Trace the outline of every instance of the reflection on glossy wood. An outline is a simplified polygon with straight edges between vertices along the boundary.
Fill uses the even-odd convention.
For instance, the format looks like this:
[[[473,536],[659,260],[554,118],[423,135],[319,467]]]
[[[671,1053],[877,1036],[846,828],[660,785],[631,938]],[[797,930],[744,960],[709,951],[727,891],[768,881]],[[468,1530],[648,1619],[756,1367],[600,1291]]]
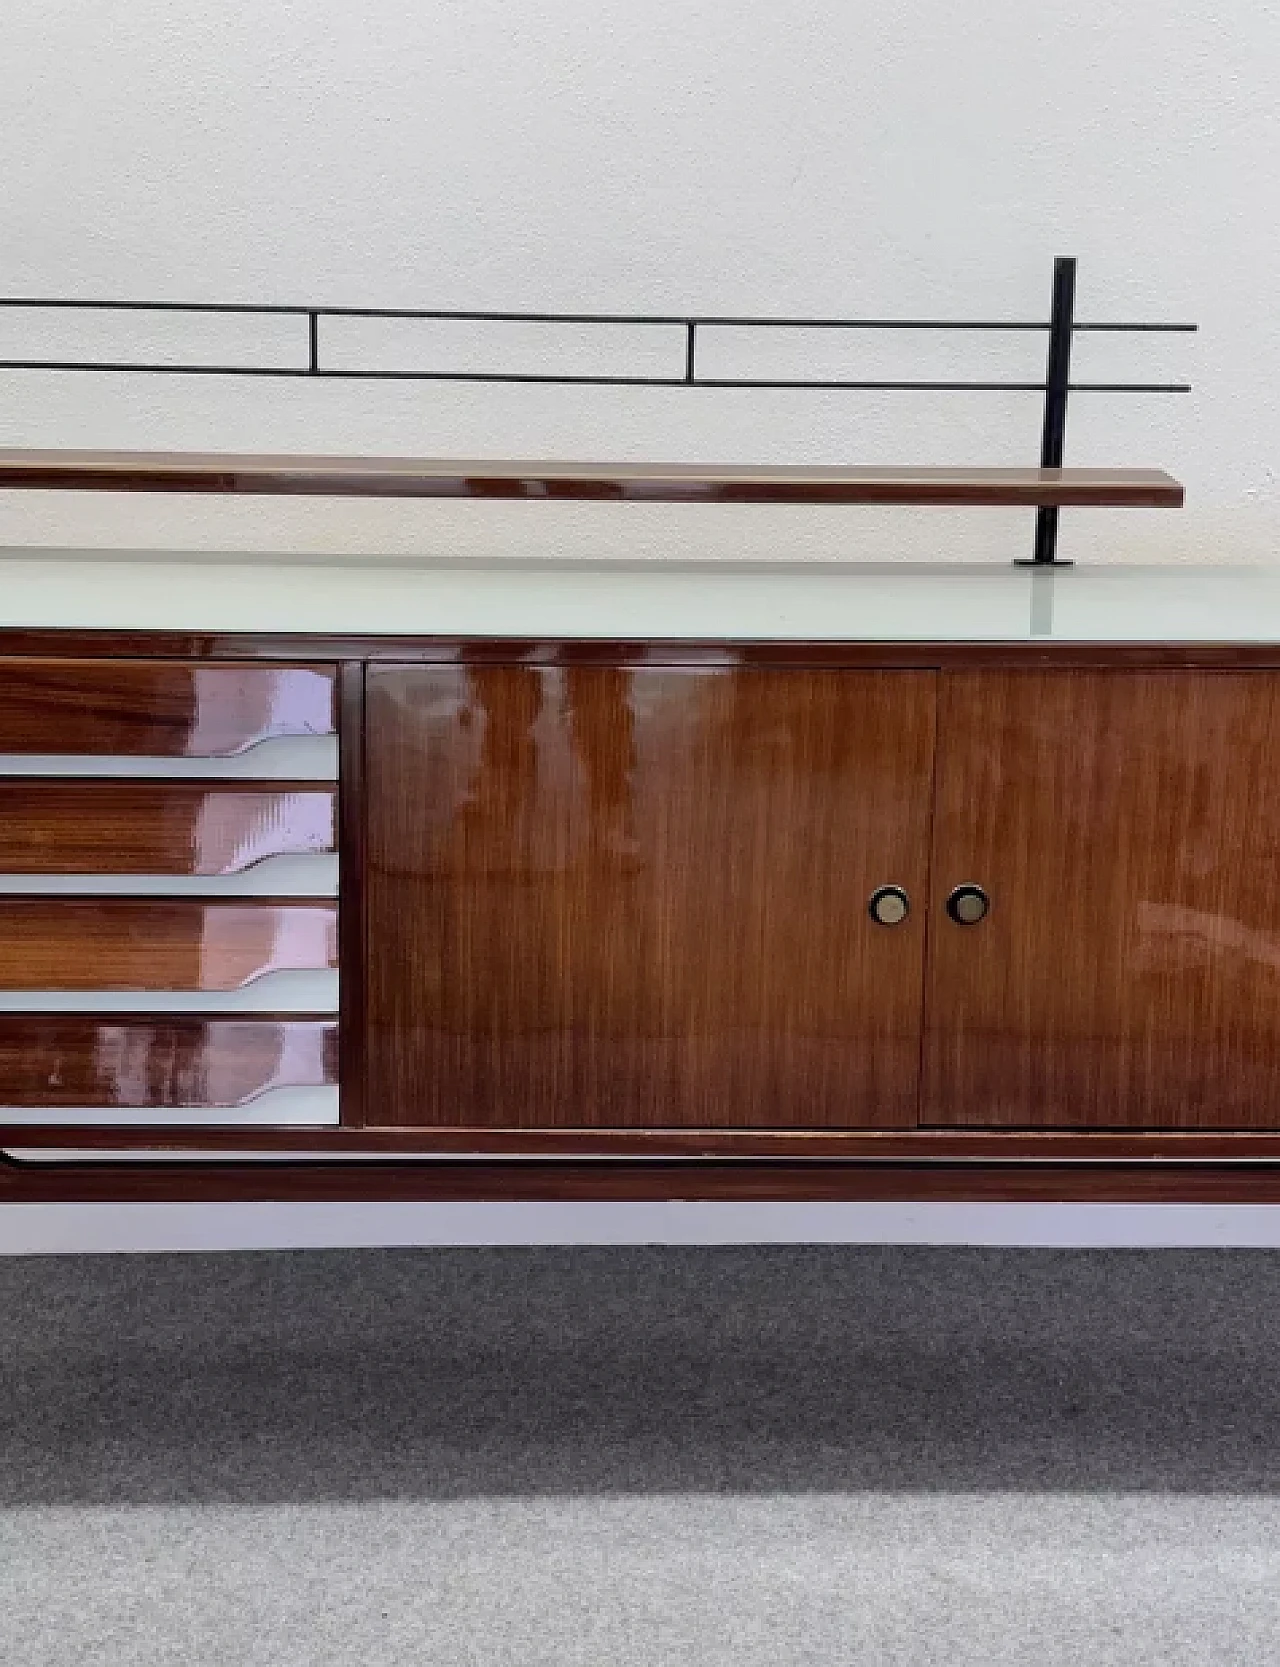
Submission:
[[[371,666],[368,673],[370,1115],[392,1123],[504,1125],[897,1126],[915,1121],[924,910],[891,930],[870,920],[866,899],[883,882],[924,896],[934,703],[934,674],[570,668]]]
[[[70,661],[51,659],[0,660],[0,753],[202,757],[233,756],[266,739],[334,733],[334,675],[329,667],[166,663],[162,661]]]
[[[49,1108],[93,1106],[131,1108],[233,1107],[244,1105],[273,1088],[324,1086],[337,1081],[337,1023],[336,1019],[209,1018],[179,1015],[94,1015],[29,1013],[0,1015],[0,1105]]]
[[[922,1121],[937,1124],[1183,1128],[1280,1127],[1280,892],[1274,880],[1280,825],[1280,676],[1273,673],[1080,673],[956,673],[943,675],[934,869],[936,899],[960,881],[979,881],[992,896],[991,914],[978,927],[955,927],[940,911],[931,929],[929,1017]]]
[[[88,873],[214,875],[238,873],[272,856],[332,851],[335,843],[335,790],[311,785],[221,782],[216,785],[160,781],[27,778],[0,779],[0,873]]]
[[[0,990],[232,990],[269,971],[326,969],[336,964],[336,907],[283,899],[242,901],[8,896],[0,899]]]

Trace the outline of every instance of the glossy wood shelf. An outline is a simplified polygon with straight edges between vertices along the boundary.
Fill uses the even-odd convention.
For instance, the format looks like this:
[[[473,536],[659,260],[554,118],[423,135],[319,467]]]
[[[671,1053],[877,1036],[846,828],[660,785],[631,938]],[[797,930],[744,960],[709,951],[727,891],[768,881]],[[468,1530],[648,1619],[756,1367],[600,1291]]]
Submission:
[[[0,873],[49,874],[149,874],[214,876],[241,873],[274,856],[332,852],[336,838],[336,789],[325,785],[228,780],[201,784],[169,780],[14,777],[0,780]]]
[[[603,500],[657,502],[1150,507],[1181,507],[1184,487],[1165,472],[1151,469],[870,467],[428,459],[411,458],[144,452],[0,450],[0,489],[32,489],[386,497]]]
[[[219,1018],[174,1014],[0,1013],[0,1105],[27,1108],[179,1108],[244,1106],[274,1088],[327,1086],[337,1082],[337,1019],[254,1017]]]

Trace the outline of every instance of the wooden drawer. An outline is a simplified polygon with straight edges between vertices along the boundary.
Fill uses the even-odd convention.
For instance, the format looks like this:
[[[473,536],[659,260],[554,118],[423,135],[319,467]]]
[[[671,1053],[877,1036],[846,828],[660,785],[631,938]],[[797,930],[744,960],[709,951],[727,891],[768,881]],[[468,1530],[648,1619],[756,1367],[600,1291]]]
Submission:
[[[283,970],[323,970],[337,965],[337,910],[334,904],[288,899],[254,900],[0,896],[0,990],[104,990],[202,991],[239,989],[265,973]]]
[[[58,754],[187,757],[224,757],[239,754],[265,740],[336,733],[335,676],[332,667],[303,665],[276,666],[178,662],[11,659],[0,661],[0,754]]]
[[[273,856],[332,851],[335,847],[336,795],[334,788],[319,784],[221,781],[215,784],[166,781],[18,777],[0,780],[0,873],[220,875],[239,873]]]
[[[0,1015],[0,1105],[27,1108],[160,1108],[241,1107],[274,1088],[324,1087],[337,1082],[337,1020],[331,1017],[259,1017],[229,1018],[174,1014],[116,1014],[25,1013]]]

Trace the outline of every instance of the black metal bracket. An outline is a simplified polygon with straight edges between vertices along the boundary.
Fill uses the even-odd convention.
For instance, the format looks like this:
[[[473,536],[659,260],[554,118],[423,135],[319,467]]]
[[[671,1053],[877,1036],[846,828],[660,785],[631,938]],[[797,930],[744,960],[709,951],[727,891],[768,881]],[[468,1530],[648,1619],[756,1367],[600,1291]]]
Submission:
[[[1054,266],[1050,321],[1033,320],[896,318],[826,318],[433,310],[365,307],[13,297],[0,298],[0,311],[30,309],[162,314],[291,316],[305,322],[305,337],[293,362],[274,364],[187,364],[150,360],[111,361],[30,357],[0,358],[0,371],[19,370],[453,382],[735,390],[994,392],[1042,392],[1044,396],[1040,467],[1062,467],[1069,394],[1178,394],[1190,392],[1187,383],[1070,381],[1072,342],[1078,332],[1192,332],[1195,324],[1164,322],[1077,322],[1074,317],[1075,257],[1057,257]],[[539,372],[340,368],[325,363],[322,322],[330,317],[459,322],[673,327],[681,331],[679,361],[663,375],[560,374]],[[699,328],[801,329],[903,331],[1048,331],[1048,355],[1045,380],[724,378],[699,376],[697,363]],[[1040,568],[1071,565],[1056,555],[1059,509],[1037,509],[1033,555],[1015,564]]]
[[[1074,302],[1076,263],[1075,257],[1059,257],[1055,260],[1040,461],[1042,468],[1062,468],[1064,456],[1067,410],[1070,387],[1070,364],[1074,326]],[[1016,558],[1015,565],[1038,567],[1071,566],[1071,561],[1060,559],[1056,554],[1059,514],[1058,506],[1037,509],[1033,556],[1029,558]]]

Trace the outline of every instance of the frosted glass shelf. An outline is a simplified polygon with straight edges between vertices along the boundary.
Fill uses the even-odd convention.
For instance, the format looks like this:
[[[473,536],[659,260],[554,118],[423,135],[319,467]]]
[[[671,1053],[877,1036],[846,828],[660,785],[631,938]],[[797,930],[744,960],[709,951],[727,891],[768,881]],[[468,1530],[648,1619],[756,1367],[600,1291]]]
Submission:
[[[719,560],[621,561],[419,560],[284,554],[17,548],[0,550],[0,626],[252,632],[705,640],[1280,642],[1280,568],[1201,565],[1080,566],[1038,571],[999,564],[746,563]]]

